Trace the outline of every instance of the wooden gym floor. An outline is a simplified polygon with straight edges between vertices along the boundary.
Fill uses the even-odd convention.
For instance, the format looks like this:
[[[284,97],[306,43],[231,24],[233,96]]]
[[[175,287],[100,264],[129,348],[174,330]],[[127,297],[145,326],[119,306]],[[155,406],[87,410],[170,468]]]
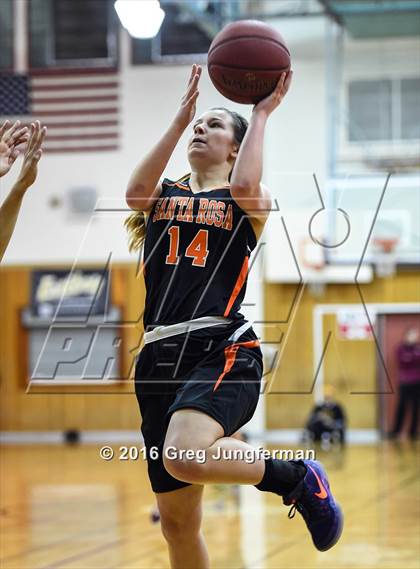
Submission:
[[[67,447],[51,446],[3,446],[1,452],[1,548],[0,568],[5,569],[65,568],[70,569],[160,569],[169,567],[165,546],[158,524],[151,524],[150,515],[154,502],[147,480],[146,465],[142,460],[127,462],[116,461],[104,462],[98,455],[100,445]],[[204,528],[214,569],[347,568],[413,569],[419,567],[419,471],[418,448],[407,442],[399,445],[388,443],[370,447],[349,447],[345,453],[333,451],[317,455],[328,469],[331,485],[345,512],[345,531],[339,544],[328,553],[319,553],[314,549],[300,515],[291,520],[287,518],[287,509],[276,496],[260,493],[252,487],[241,487],[238,493],[227,487],[207,487],[205,495],[205,515]]]

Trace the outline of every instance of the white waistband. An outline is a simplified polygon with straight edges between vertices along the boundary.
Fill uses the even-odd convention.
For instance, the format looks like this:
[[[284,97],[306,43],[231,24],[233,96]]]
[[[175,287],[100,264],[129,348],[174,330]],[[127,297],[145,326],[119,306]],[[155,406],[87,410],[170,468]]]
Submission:
[[[231,323],[232,321],[223,317],[209,316],[199,318],[170,325],[162,326],[158,326],[151,331],[144,333],[144,342],[145,344],[180,334],[218,325]]]
[[[236,342],[245,331],[249,329],[252,325],[251,322],[245,321],[243,325],[238,328],[228,339],[228,341]]]

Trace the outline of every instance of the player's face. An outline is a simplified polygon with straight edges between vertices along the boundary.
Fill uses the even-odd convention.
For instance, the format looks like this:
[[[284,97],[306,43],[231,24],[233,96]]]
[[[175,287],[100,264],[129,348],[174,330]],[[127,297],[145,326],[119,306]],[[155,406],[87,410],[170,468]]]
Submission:
[[[213,110],[205,113],[193,123],[193,131],[190,136],[188,148],[188,158],[191,165],[199,167],[210,164],[222,164],[233,160],[236,154],[237,145],[234,140],[234,132],[232,119],[229,114],[221,110]]]

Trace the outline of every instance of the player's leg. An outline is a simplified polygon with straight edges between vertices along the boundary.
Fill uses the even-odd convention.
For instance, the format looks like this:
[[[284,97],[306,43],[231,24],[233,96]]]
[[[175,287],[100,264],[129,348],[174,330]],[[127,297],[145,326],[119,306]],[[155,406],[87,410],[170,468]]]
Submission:
[[[223,427],[213,418],[199,411],[191,409],[182,409],[172,415],[165,440],[164,453],[164,464],[166,469],[171,475],[179,480],[197,484],[218,483],[258,484],[262,481],[266,468],[266,462],[251,445],[234,437],[225,437]],[[275,460],[275,464],[278,471],[276,483],[276,490],[286,494],[293,489],[306,472],[306,468],[294,461]],[[200,455],[200,451],[205,451],[205,455]]]
[[[211,482],[253,484],[261,491],[273,492],[281,496],[287,505],[293,503],[304,518],[316,547],[323,551],[333,546],[341,535],[342,523],[342,514],[329,489],[327,477],[321,466],[314,461],[289,461],[262,457],[248,444],[230,436],[250,420],[258,402],[262,372],[262,355],[253,330],[247,330],[232,345],[231,338],[215,343],[207,356],[200,360],[188,374],[189,378],[177,392],[177,397],[167,413],[170,420],[164,443],[164,467],[172,477],[185,483],[202,484]],[[167,452],[172,446],[176,452],[170,456]]]
[[[174,491],[156,494],[157,501],[160,514],[162,532],[168,544],[170,560],[172,569],[208,569],[210,565],[206,546],[200,530],[202,517],[202,500],[203,486],[197,485],[192,485]]]
[[[149,479],[156,497],[158,509],[154,513],[154,520],[160,519],[162,532],[168,544],[172,568],[192,568],[207,569],[209,565],[207,551],[202,537],[200,533],[202,486],[193,486],[174,478],[164,469],[162,449],[167,427],[165,416],[176,395],[176,386],[171,380],[166,367],[158,367],[160,360],[158,346],[154,344],[146,344],[137,360],[135,376],[135,389],[142,417],[142,424],[141,428],[145,445]]]
[[[231,436],[250,420],[258,403],[262,370],[262,354],[254,332],[250,329],[244,332],[233,347],[231,340],[226,340],[224,334],[220,341],[213,342],[213,348],[203,359],[199,360],[189,375],[189,379],[177,393],[176,400],[169,410],[170,420],[164,443],[165,450],[164,454],[165,468],[175,478],[193,483],[225,483],[258,484],[263,481],[264,490],[268,478],[272,479],[271,472],[275,470],[276,492],[287,494],[305,474],[306,469],[302,464],[292,461],[266,461],[246,442]],[[190,460],[186,452],[204,451],[208,454],[205,460]],[[167,450],[173,447],[183,452],[169,456]]]
[[[241,441],[247,442],[248,438],[248,436],[240,430],[237,431],[231,435],[231,437]]]
[[[329,549],[337,542],[342,532],[343,518],[340,508],[333,498],[325,471],[317,461],[286,461],[273,458],[263,459],[256,455],[254,460],[248,461],[241,457],[247,451],[251,453],[254,449],[249,445],[232,437],[223,437],[224,430],[215,420],[201,412],[185,409],[173,414],[169,425],[164,448],[164,462],[166,470],[174,477],[185,482],[200,484],[219,482],[226,483],[254,484],[259,490],[272,492],[282,496],[285,505],[293,505],[288,517],[293,517],[296,510],[302,515],[311,534],[314,545],[321,551]],[[228,456],[236,456],[236,458],[223,458],[224,452]],[[235,455],[234,450],[243,452]],[[205,451],[204,457],[199,453]],[[178,451],[172,453],[172,448]]]

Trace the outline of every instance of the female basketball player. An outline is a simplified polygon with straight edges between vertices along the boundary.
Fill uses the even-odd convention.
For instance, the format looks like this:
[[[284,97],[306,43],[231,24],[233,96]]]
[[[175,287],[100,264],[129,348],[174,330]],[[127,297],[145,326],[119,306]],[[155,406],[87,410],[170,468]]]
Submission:
[[[0,177],[8,173],[19,154],[18,146],[27,141],[20,173],[17,180],[0,208],[0,263],[3,257],[13,232],[24,196],[27,190],[35,181],[37,174],[37,166],[42,154],[42,145],[46,132],[46,127],[42,127],[39,121],[32,123],[30,134],[26,127],[21,127],[20,122],[16,121],[11,127],[7,120],[0,129]]]
[[[238,310],[245,293],[249,256],[262,232],[272,204],[269,192],[261,183],[264,132],[267,120],[286,94],[293,74],[283,74],[274,92],[255,106],[249,126],[240,115],[221,108],[210,109],[194,122],[188,146],[188,158],[192,172],[176,182],[160,178],[181,135],[194,119],[201,68],[194,65],[180,108],[165,134],[132,174],[126,195],[128,206],[140,210],[128,219],[132,248],[138,247],[144,238],[144,264],[146,299],[144,316],[145,344],[138,358],[135,376],[151,484],[157,498],[163,534],[168,542],[171,564],[175,568],[205,568],[209,566],[207,550],[200,532],[203,485],[207,483],[230,483],[253,484],[260,490],[277,493],[303,515],[317,549],[326,550],[333,546],[340,536],[342,523],[341,513],[330,492],[325,472],[316,461],[286,461],[256,457],[253,462],[242,459],[253,448],[233,436],[252,417],[257,403],[262,372],[262,357],[257,336]]]

